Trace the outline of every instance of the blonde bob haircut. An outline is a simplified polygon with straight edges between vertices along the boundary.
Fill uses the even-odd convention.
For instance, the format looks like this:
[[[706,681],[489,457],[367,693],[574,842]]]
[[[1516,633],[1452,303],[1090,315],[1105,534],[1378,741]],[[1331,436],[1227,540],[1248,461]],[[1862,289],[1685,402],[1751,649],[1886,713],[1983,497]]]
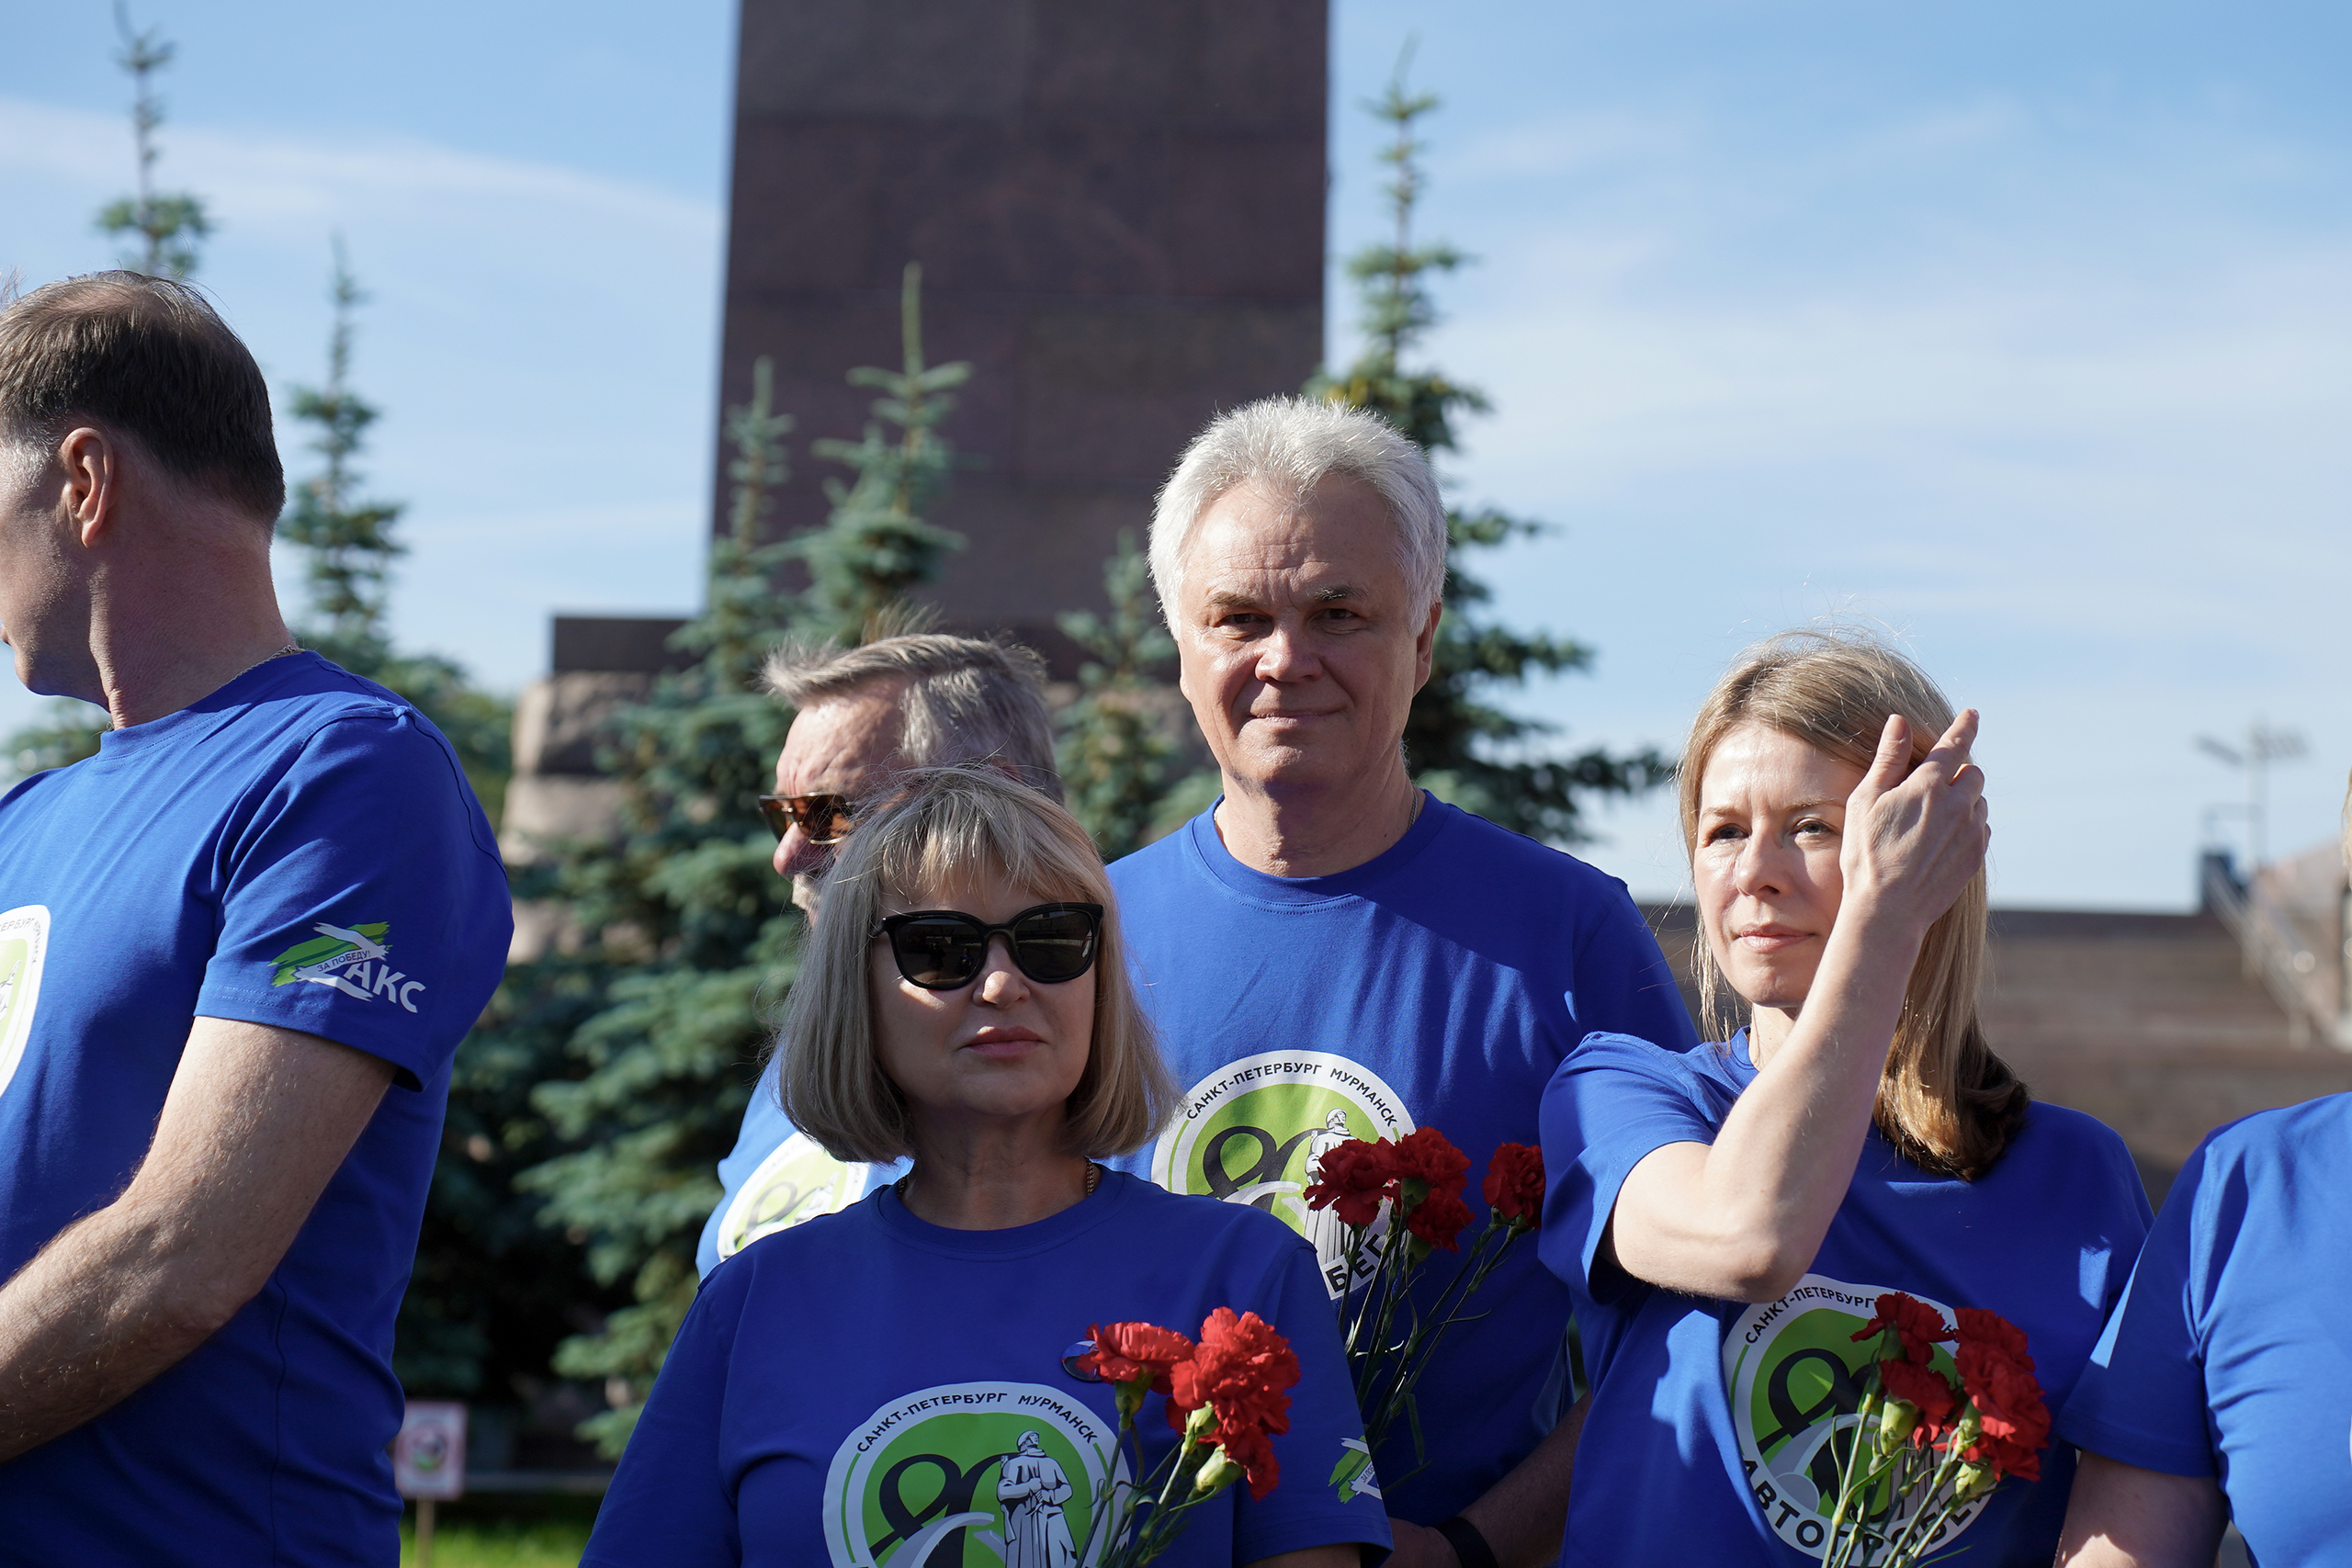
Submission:
[[[1875,1100],[1874,1123],[1905,1155],[1926,1169],[1973,1180],[1993,1168],[2023,1121],[2030,1100],[2026,1087],[1991,1049],[1979,1021],[1978,998],[1986,944],[1986,878],[1981,868],[1952,906],[1930,926],[1913,969]],[[1867,632],[1840,628],[1785,632],[1747,649],[1717,683],[1695,718],[1679,774],[1679,815],[1686,848],[1695,862],[1702,787],[1712,753],[1728,733],[1743,724],[1760,724],[1860,770],[1871,766],[1887,718],[1899,712],[1910,724],[1915,768],[1956,716],[1949,700],[1913,661]],[[1703,1028],[1710,1038],[1726,1039],[1745,1020],[1713,953],[1702,917],[1694,952]]]
[[[1068,1102],[1063,1134],[1067,1152],[1094,1159],[1129,1153],[1155,1137],[1177,1104],[1177,1090],[1128,978],[1112,886],[1090,836],[1060,805],[990,769],[950,767],[901,773],[880,802],[861,807],[825,887],[821,918],[813,925],[778,1043],[780,1101],[791,1122],[840,1160],[887,1163],[913,1154],[907,1101],[882,1069],[876,1049],[869,937],[888,900],[932,902],[959,881],[999,874],[1040,901],[1099,902],[1105,909],[1095,965],[1092,1032],[1087,1065]]]

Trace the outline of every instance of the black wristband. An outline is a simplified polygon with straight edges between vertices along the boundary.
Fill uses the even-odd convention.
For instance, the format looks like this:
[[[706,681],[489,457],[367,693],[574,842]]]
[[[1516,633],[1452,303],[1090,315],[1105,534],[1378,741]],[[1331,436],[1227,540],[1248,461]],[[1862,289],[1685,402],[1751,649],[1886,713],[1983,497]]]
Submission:
[[[1463,1568],[1500,1568],[1498,1561],[1480,1531],[1466,1519],[1457,1515],[1437,1525],[1435,1529],[1450,1544]]]

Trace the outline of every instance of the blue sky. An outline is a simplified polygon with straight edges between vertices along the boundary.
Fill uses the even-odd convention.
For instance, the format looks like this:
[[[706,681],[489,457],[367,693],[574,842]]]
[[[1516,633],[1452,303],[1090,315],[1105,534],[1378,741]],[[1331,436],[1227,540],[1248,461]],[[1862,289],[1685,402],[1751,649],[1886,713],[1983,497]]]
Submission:
[[[2352,115],[2337,77],[2352,18],[2327,5],[1728,3],[1338,0],[1334,13],[1334,252],[1361,242],[1378,221],[1363,99],[1416,36],[1415,83],[1438,92],[1426,226],[1483,258],[1448,286],[1431,357],[1496,399],[1451,472],[1460,492],[1558,525],[1490,563],[1503,613],[1593,643],[1597,669],[1523,695],[1573,743],[1672,743],[1715,672],[1753,637],[1826,614],[1890,626],[1985,723],[1998,902],[2156,908],[2184,904],[2203,809],[2240,785],[2189,743],[2263,716],[2301,728],[2313,754],[2275,774],[2272,843],[2301,848],[2332,832],[2352,746],[2344,693],[2352,410]],[[550,610],[681,610],[694,599],[706,502],[734,18],[721,3],[461,6],[420,0],[396,12],[279,3],[144,9],[178,40],[162,178],[208,195],[221,226],[201,272],[282,388],[317,374],[329,232],[341,230],[375,299],[363,322],[357,380],[385,409],[369,465],[377,491],[410,502],[397,627],[511,688],[542,668]],[[106,6],[86,1],[15,17],[0,70],[0,262],[35,282],[109,260],[88,214],[128,184],[130,160]],[[1590,857],[1653,895],[1680,878],[1667,814],[1652,803],[1603,812]],[[1351,347],[1351,309],[1334,292],[1333,353]],[[28,705],[0,690],[0,724]]]

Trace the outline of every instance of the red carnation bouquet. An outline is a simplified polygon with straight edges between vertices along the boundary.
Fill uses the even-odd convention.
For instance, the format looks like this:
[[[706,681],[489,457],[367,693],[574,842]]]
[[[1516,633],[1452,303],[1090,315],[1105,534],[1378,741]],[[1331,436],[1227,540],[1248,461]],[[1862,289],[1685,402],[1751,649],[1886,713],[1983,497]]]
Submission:
[[[1831,1568],[1909,1568],[2008,1477],[2038,1479],[2040,1450],[2049,1439],[2051,1422],[2023,1333],[1997,1313],[1962,1307],[1951,1327],[1935,1308],[1899,1292],[1880,1295],[1873,1318],[1851,1337],[1856,1342],[1877,1338],[1855,1414],[1839,1418],[1831,1444],[1838,1472],[1836,1499],[1821,1562]],[[1948,1358],[1936,1348],[1954,1345]]]
[[[1114,1385],[1119,1421],[1117,1443],[1131,1455],[1126,1475],[1141,1473],[1141,1450],[1135,1423],[1148,1393],[1161,1393],[1170,1427],[1182,1435],[1174,1449],[1142,1481],[1115,1480],[1105,1506],[1096,1509],[1077,1560],[1098,1568],[1136,1568],[1167,1551],[1188,1524],[1188,1511],[1239,1480],[1261,1501],[1274,1489],[1280,1474],[1270,1437],[1288,1431],[1289,1390],[1299,1379],[1299,1363],[1286,1338],[1255,1314],[1219,1307],[1202,1325],[1197,1343],[1172,1330],[1144,1323],[1115,1323],[1091,1329],[1092,1349],[1077,1359],[1078,1369]]]
[[[1542,1154],[1530,1145],[1501,1144],[1490,1161],[1481,1188],[1490,1216],[1442,1291],[1423,1308],[1412,1288],[1435,1252],[1460,1253],[1460,1237],[1472,1217],[1464,1198],[1470,1160],[1437,1129],[1424,1127],[1395,1142],[1351,1140],[1322,1152],[1304,1197],[1310,1211],[1332,1210],[1344,1228],[1344,1254],[1350,1279],[1371,1278],[1341,1304],[1341,1330],[1370,1450],[1375,1452],[1393,1424],[1403,1416],[1415,1434],[1417,1464],[1423,1457],[1413,1391],[1442,1336],[1456,1324],[1476,1316],[1464,1309],[1515,1240],[1538,1226],[1544,1186]]]

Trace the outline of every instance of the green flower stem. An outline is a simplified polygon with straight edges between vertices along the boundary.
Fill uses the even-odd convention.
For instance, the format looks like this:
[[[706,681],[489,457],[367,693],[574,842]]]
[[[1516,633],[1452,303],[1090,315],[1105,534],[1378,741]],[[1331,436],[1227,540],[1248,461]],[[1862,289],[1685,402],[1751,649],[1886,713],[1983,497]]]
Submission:
[[[1397,1370],[1385,1398],[1366,1417],[1368,1448],[1376,1448],[1397,1415],[1410,1405],[1414,1388],[1443,1333],[1458,1322],[1470,1321],[1484,1314],[1464,1314],[1461,1309],[1489,1276],[1517,1235],[1519,1230],[1491,1217],[1488,1224],[1474,1243],[1472,1252],[1432,1305],[1430,1321],[1416,1316],[1415,1325],[1403,1344],[1394,1348]],[[1488,1248],[1499,1233],[1501,1246]]]
[[[1888,1568],[1902,1568],[1905,1564],[1917,1562],[1917,1551],[1926,1541],[1915,1540],[1921,1535],[1922,1523],[1934,1516],[1939,1525],[1952,1512],[1955,1500],[1948,1495],[1942,1505],[1936,1504],[1937,1495],[1955,1486],[1962,1451],[1968,1445],[1956,1427],[1941,1445],[1941,1458],[1925,1492],[1926,1500],[1893,1540],[1886,1562]]]
[[[1391,1333],[1397,1311],[1419,1266],[1411,1258],[1411,1237],[1406,1223],[1419,1201],[1392,1207],[1390,1230],[1383,1242],[1374,1277],[1367,1292],[1377,1296],[1370,1346],[1363,1348],[1356,1368],[1356,1391],[1360,1410],[1370,1405],[1382,1364],[1392,1352]],[[1367,1445],[1376,1449],[1378,1438],[1367,1430]]]
[[[1862,1450],[1861,1437],[1877,1395],[1875,1388],[1867,1386],[1857,1406],[1858,1420],[1849,1435],[1847,1452],[1837,1463],[1839,1487],[1821,1559],[1826,1568],[1838,1568],[1850,1561],[1851,1548],[1841,1529],[1849,1506],[1866,1495],[1855,1473]],[[1839,1440],[1834,1431],[1830,1441],[1834,1453]],[[1858,1518],[1855,1534],[1860,1534],[1860,1525]]]

